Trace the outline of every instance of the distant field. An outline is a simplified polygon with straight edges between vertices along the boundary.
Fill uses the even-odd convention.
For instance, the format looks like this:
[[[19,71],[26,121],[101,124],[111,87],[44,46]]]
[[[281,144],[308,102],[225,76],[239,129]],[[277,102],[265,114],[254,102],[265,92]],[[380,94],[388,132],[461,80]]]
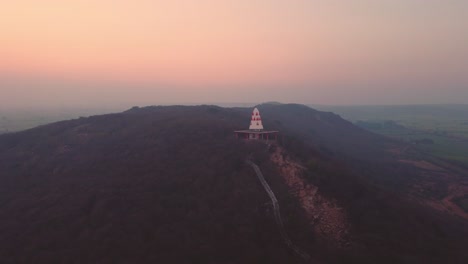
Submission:
[[[339,106],[335,107],[329,106],[312,106],[319,110],[334,112],[351,121],[357,125],[374,132],[415,144],[421,149],[435,156],[460,162],[468,165],[468,105],[417,105],[413,106]]]
[[[103,114],[109,113],[114,111],[107,109],[58,109],[0,109],[0,134],[24,130],[49,123],[77,118],[84,116]]]

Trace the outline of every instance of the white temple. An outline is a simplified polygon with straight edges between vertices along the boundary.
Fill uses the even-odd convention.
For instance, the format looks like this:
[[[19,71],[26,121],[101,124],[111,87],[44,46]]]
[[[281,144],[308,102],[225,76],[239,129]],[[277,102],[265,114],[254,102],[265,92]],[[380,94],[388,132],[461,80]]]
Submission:
[[[263,126],[259,110],[255,108],[252,113],[251,118],[250,125],[248,130],[240,130],[234,131],[236,138],[240,139],[255,140],[277,140],[277,138],[279,131],[266,131]]]
[[[263,127],[261,117],[258,109],[256,108],[255,108],[252,113],[252,115],[250,124],[249,129],[252,130],[263,130]]]

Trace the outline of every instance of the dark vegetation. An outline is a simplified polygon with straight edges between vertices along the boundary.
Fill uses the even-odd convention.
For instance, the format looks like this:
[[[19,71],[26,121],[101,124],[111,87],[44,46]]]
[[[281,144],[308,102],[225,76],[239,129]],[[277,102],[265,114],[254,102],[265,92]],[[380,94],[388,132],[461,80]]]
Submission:
[[[245,145],[233,138],[232,130],[237,127],[235,119],[245,121],[239,114],[216,107],[157,107],[130,110],[126,113],[92,117],[57,123],[23,132],[0,137],[0,207],[0,263],[257,263],[265,261],[271,263],[287,263],[295,260],[295,256],[286,250],[278,234],[272,214],[268,210],[268,199],[251,168],[243,164],[247,154],[264,151],[265,145]],[[286,196],[281,202],[287,225],[296,231],[294,237],[306,244],[313,239],[295,201]],[[265,158],[255,158],[270,175],[272,170],[265,166]]]
[[[251,109],[239,108],[228,109],[211,106],[187,107],[182,106],[133,108],[123,113],[83,118],[56,123],[25,131],[0,136],[0,263],[294,263],[300,261],[283,244],[276,228],[268,198],[251,168],[244,163],[246,157],[251,154],[277,195],[286,227],[293,241],[315,258],[327,263],[463,263],[466,257],[467,222],[437,213],[406,201],[399,191],[416,178],[416,169],[394,163],[395,157],[384,150],[390,147],[399,147],[399,143],[361,129],[331,113],[319,112],[304,106],[269,104],[260,107],[265,128],[282,130],[281,145],[293,156],[307,166],[307,179],[318,186],[323,194],[336,200],[348,212],[354,246],[344,249],[319,244],[298,203],[269,159],[267,145],[233,139],[232,130],[247,127]]]
[[[368,183],[387,190],[399,196],[408,194],[418,184],[429,179],[434,184],[429,188],[414,194],[423,198],[431,197],[438,198],[448,195],[448,185],[437,175],[430,175],[410,164],[399,162],[403,160],[429,160],[436,165],[440,160],[427,152],[420,149],[423,147],[436,145],[424,140],[418,144],[411,142],[406,142],[393,138],[377,134],[356,126],[333,113],[327,112],[321,112],[302,105],[264,105],[261,109],[263,118],[269,127],[283,131],[288,131],[287,135],[292,138],[295,145],[301,145],[306,144],[315,150],[322,156],[339,161],[349,166],[347,167]],[[464,167],[463,163],[451,162],[460,167]],[[466,171],[457,174],[461,177],[466,176]],[[296,149],[291,152],[296,153],[301,150]],[[312,161],[308,160],[304,162],[314,162],[312,157]],[[390,122],[393,127],[398,126]],[[307,156],[308,151],[303,150]]]
[[[354,237],[368,246],[368,258],[376,262],[401,263],[409,262],[438,263],[462,261],[462,258],[453,257],[452,248],[461,253],[460,245],[467,245],[466,235],[467,227],[463,220],[447,217],[410,203],[405,198],[410,185],[421,180],[421,172],[417,168],[398,162],[398,160],[424,154],[411,150],[406,154],[395,155],[385,150],[393,148],[409,148],[405,144],[358,129],[335,115],[297,106],[285,106],[270,108],[266,106],[262,108],[263,116],[279,117],[285,115],[276,128],[290,131],[283,139],[282,145],[308,167],[308,179],[318,186],[322,193],[337,200],[349,213],[351,225],[354,229]],[[446,190],[443,179],[439,179],[439,183],[424,194],[431,197],[444,197]],[[389,250],[399,254],[384,260],[380,259],[382,255],[392,256]],[[297,112],[300,109],[304,112],[301,116]],[[312,129],[314,133],[303,133]],[[346,131],[343,135],[335,131]],[[294,108],[291,116],[286,115]],[[423,259],[415,256],[420,253]],[[301,120],[295,120],[298,115]]]
[[[446,216],[421,207],[408,201],[388,188],[381,187],[375,184],[370,180],[355,173],[348,164],[336,159],[324,159],[319,155],[308,155],[315,152],[304,142],[298,145],[295,139],[285,139],[283,143],[290,153],[295,153],[296,158],[308,164],[306,179],[318,186],[321,193],[327,197],[337,200],[340,206],[344,207],[348,213],[348,220],[352,228],[352,237],[354,242],[363,246],[360,251],[354,248],[340,262],[345,263],[349,262],[368,263],[463,263],[467,255],[461,254],[463,245],[467,245],[468,241],[465,237],[468,233],[467,225],[462,220]]]
[[[313,162],[314,157],[323,156],[330,160],[337,160],[348,165],[348,169],[353,169],[359,174],[365,176],[366,180],[375,184],[396,192],[406,191],[403,187],[417,179],[413,166],[402,164],[397,161],[408,156],[413,156],[420,154],[409,149],[408,154],[393,154],[388,150],[395,149],[408,149],[407,145],[398,141],[376,134],[355,126],[351,122],[344,120],[334,113],[320,112],[302,105],[286,105],[278,106],[264,105],[262,109],[262,116],[268,126],[281,131],[289,131],[285,136],[291,140],[290,144],[298,146],[290,151],[293,153],[298,153],[313,161],[305,160],[305,162]],[[300,149],[301,145],[306,145],[315,150],[315,155],[309,155],[310,150]]]
[[[454,199],[454,202],[460,206],[465,212],[468,212],[468,195],[463,195],[465,196],[458,197]]]

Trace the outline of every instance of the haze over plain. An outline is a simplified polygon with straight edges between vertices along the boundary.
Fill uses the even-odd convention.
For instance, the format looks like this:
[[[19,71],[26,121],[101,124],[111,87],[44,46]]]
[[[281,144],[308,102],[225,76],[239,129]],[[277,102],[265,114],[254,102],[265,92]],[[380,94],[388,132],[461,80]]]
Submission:
[[[315,0],[271,1],[247,0],[233,1],[140,1],[19,0],[2,2],[0,10],[0,105],[4,107],[45,106],[96,106],[223,102],[259,102],[271,100],[315,104],[389,104],[468,103],[468,21],[468,2],[461,0],[438,1],[434,0],[332,1]]]

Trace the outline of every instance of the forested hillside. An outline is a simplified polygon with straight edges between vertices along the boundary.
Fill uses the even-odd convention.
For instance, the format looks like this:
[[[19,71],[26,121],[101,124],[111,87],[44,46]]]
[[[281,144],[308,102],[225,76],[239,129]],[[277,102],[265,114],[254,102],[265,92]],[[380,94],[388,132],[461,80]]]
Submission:
[[[234,139],[232,131],[248,127],[251,109],[207,106],[136,107],[122,113],[89,117],[54,123],[25,131],[0,135],[0,262],[5,263],[301,263],[300,259],[285,246],[277,229],[270,201],[252,169],[244,162],[248,156],[258,164],[278,199],[286,229],[292,240],[312,257],[314,263],[464,263],[467,228],[466,220],[421,205],[374,181],[364,165],[353,166],[348,157],[364,163],[373,161],[391,163],[395,156],[385,150],[400,144],[365,131],[331,113],[320,112],[300,105],[261,105],[260,109],[266,129],[280,129],[282,136],[278,142],[269,144]],[[300,176],[327,200],[332,200],[343,210],[349,230],[347,241],[341,245],[323,244],[299,201],[286,182],[284,172],[271,157],[277,148],[303,168]],[[327,219],[319,220],[326,226]]]

